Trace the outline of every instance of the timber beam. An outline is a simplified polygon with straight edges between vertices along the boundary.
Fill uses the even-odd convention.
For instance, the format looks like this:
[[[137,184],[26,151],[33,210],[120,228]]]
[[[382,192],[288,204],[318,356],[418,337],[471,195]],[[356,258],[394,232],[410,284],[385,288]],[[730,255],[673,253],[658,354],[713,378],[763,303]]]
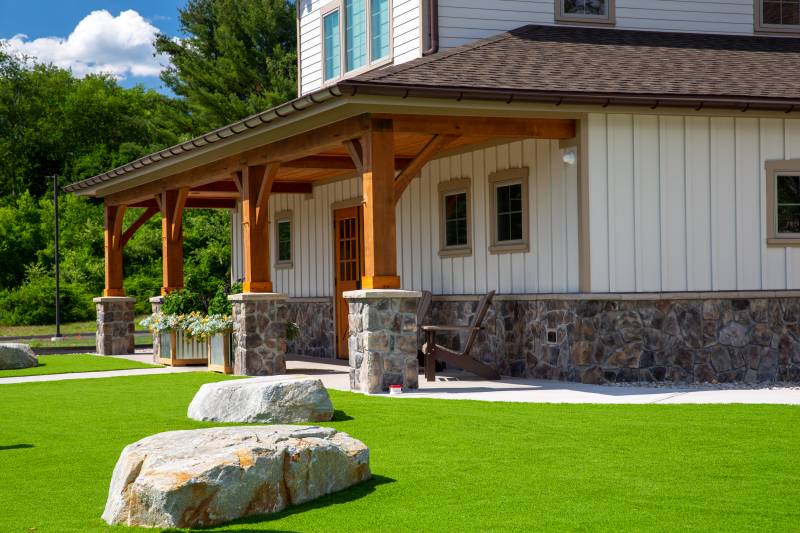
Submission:
[[[104,223],[104,252],[105,284],[103,296],[112,297],[124,296],[123,281],[123,254],[122,227],[126,206],[112,206],[106,205]]]
[[[244,170],[242,176],[242,222],[245,280],[242,287],[245,293],[258,292],[272,292],[269,233],[269,219],[268,214],[269,198],[274,180],[279,167],[279,163],[273,162],[267,165],[248,166]]]
[[[403,193],[416,175],[421,171],[423,167],[450,144],[460,137],[456,135],[442,134],[436,134],[420,152],[396,178],[394,184],[394,202],[397,203],[401,198]]]
[[[395,133],[417,133],[435,135],[449,135],[512,138],[570,139],[576,136],[576,128],[575,121],[571,119],[548,119],[526,118],[444,116],[440,115],[385,115],[379,114],[374,117],[392,119]]]
[[[188,196],[188,188],[162,192],[160,199],[160,209],[162,217],[162,272],[163,276],[162,295],[183,288],[183,262],[184,258],[183,251],[182,216]]]
[[[268,144],[262,147],[244,152],[242,159],[249,165],[262,165],[272,162],[285,162],[316,154],[325,149],[333,147],[339,147],[346,141],[360,137],[369,131],[371,122],[369,115],[363,114],[358,116],[350,118]]]
[[[363,137],[362,142],[364,157],[362,175],[364,246],[364,274],[362,278],[362,289],[395,289],[400,287],[400,279],[397,273],[396,246],[396,226],[394,192],[395,171],[394,158],[394,136],[391,119],[373,119],[369,133]]]

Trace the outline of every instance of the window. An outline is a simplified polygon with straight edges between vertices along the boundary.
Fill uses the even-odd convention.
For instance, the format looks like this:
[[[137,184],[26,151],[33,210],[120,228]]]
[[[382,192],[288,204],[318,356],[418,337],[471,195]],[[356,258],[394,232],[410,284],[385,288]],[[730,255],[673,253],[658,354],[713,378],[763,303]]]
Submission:
[[[341,74],[341,58],[340,41],[341,37],[339,16],[341,12],[337,9],[323,16],[323,39],[324,61],[324,80],[328,80],[338,78]]]
[[[343,74],[364,70],[388,59],[391,54],[391,13],[389,0],[339,0],[322,9],[323,79],[328,82],[341,78]]]
[[[800,0],[755,0],[756,21],[755,22],[756,31],[775,32],[800,32]]]
[[[292,234],[292,215],[291,211],[283,211],[276,214],[276,235],[275,239],[276,245],[276,267],[291,268],[293,259]]]
[[[470,182],[468,178],[446,181],[439,184],[440,212],[440,256],[464,256],[471,255],[471,219]]]
[[[800,246],[800,160],[791,160],[789,161],[768,161],[766,165],[767,171],[767,189],[768,245],[777,246]]]
[[[609,24],[615,24],[615,9],[614,0],[556,0],[555,5],[555,19],[559,22],[579,22]]]
[[[379,60],[389,55],[389,42],[390,30],[389,26],[390,22],[389,15],[389,0],[370,0],[371,10],[371,61]]]
[[[528,207],[527,192],[529,172],[526,167],[494,172],[489,178],[492,193],[491,242],[490,251],[494,253],[515,252],[524,252],[529,249],[528,238]]]

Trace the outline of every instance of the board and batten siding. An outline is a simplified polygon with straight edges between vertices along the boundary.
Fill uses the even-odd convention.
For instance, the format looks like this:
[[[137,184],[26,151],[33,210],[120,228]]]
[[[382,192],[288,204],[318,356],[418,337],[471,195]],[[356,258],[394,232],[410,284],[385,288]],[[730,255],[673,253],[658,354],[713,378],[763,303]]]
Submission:
[[[329,5],[332,0],[307,0],[299,2],[298,12],[299,16],[298,56],[299,60],[299,91],[302,96],[321,88],[323,84],[322,57],[321,9]],[[421,0],[392,0],[392,24],[393,64],[399,64],[421,57]]]
[[[562,154],[557,141],[541,140],[525,140],[437,159],[424,167],[419,178],[412,181],[396,208],[398,272],[404,289],[429,290],[436,294],[481,294],[491,290],[506,294],[577,292],[579,284],[577,193],[577,168],[562,163]],[[353,178],[315,187],[313,195],[277,194],[270,198],[270,213],[292,210],[294,227],[293,268],[271,269],[274,289],[294,297],[330,297],[334,293],[333,262],[332,203],[361,197],[360,179]],[[489,254],[489,240],[490,192],[488,177],[493,171],[526,166],[529,170],[528,196],[530,248],[526,253]],[[439,183],[449,179],[471,178],[473,253],[465,257],[439,257]],[[241,215],[239,209],[233,212],[232,278],[242,279]],[[270,231],[271,253],[275,257],[274,229]]]
[[[766,160],[800,158],[800,120],[775,118],[678,116],[627,114],[590,114],[588,118],[589,139],[588,168],[589,175],[591,288],[593,292],[706,291],[800,289],[800,249],[766,247]]]
[[[698,1],[676,0],[616,0],[616,28],[626,29],[735,34],[753,34],[754,24],[754,4],[752,0],[714,0]],[[439,0],[440,47],[449,48],[468,43],[476,39],[487,37],[528,24],[538,24],[551,25],[555,23],[555,0]]]

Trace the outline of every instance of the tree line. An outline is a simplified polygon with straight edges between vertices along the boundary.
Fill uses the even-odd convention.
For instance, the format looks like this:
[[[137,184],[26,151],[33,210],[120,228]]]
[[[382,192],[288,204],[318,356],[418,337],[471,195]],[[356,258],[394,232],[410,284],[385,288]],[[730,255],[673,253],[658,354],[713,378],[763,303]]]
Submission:
[[[42,324],[54,321],[54,289],[53,202],[51,174],[58,176],[60,186],[87,178],[275,105],[296,96],[295,6],[286,0],[190,0],[179,12],[182,37],[158,35],[155,49],[171,59],[161,78],[175,96],[168,96],[140,86],[125,89],[110,75],[89,75],[79,80],[69,71],[26,57],[19,57],[0,47],[0,324]],[[63,320],[87,320],[95,316],[91,298],[100,294],[103,287],[103,202],[61,193],[59,197]],[[209,297],[229,281],[230,247],[228,213],[223,210],[186,210],[184,218],[185,279],[187,287]],[[124,248],[126,294],[137,297],[137,311],[149,311],[148,297],[158,294],[161,283],[161,224],[156,217],[143,226]],[[139,216],[140,209],[128,209],[126,225]]]

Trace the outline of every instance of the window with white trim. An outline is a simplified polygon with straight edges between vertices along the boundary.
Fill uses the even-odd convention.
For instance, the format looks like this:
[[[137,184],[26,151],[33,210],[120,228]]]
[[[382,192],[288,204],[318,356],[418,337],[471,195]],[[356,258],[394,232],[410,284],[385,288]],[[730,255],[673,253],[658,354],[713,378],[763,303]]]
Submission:
[[[755,10],[756,18],[755,25],[756,31],[769,32],[800,32],[800,0],[755,0]]]
[[[572,23],[579,22],[609,24],[615,23],[615,4],[614,0],[555,0],[555,21]]]
[[[358,72],[383,63],[391,57],[391,9],[389,0],[339,0],[322,8],[323,78],[325,83],[337,80],[347,74]]]
[[[323,38],[324,62],[323,69],[324,79],[327,80],[338,78],[341,74],[341,57],[340,42],[341,38],[340,23],[340,9],[335,9],[323,15]]]
[[[767,230],[768,246],[800,246],[800,160],[789,160],[785,161],[766,161],[767,183],[767,208],[768,226]]]

